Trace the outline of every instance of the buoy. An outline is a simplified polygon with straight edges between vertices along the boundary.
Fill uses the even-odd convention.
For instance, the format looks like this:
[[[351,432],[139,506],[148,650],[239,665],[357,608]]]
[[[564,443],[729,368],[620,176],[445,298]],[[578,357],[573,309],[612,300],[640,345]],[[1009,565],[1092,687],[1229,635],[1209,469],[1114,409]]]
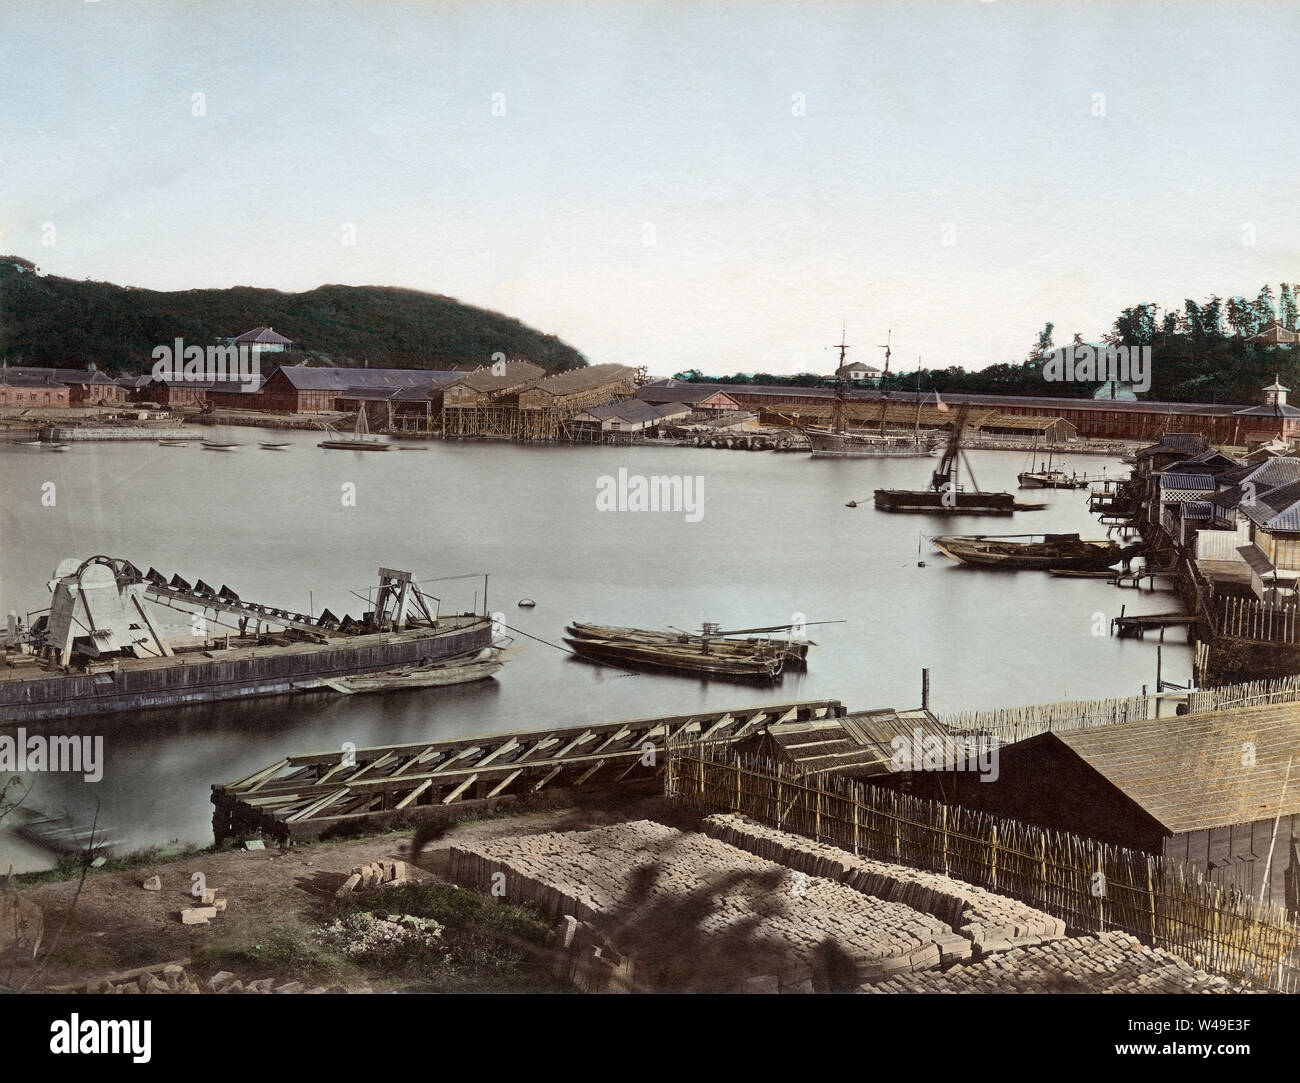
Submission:
[[[926,567],[926,562],[924,561],[918,561],[917,566],[922,568]]]
[[[523,608],[530,608],[535,607],[536,604],[534,600],[527,598],[520,600],[517,604],[518,607]]]

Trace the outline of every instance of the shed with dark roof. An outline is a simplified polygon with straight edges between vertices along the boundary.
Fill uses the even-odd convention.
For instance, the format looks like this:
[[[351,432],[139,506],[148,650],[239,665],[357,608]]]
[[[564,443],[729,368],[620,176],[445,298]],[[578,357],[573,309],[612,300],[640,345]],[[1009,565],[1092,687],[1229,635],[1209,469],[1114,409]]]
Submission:
[[[998,783],[980,786],[963,778],[959,803],[1058,829],[1199,864],[1219,880],[1272,903],[1296,908],[1295,885],[1300,874],[1293,855],[1300,842],[1300,703],[1284,703],[1222,710],[1039,735],[1001,748]]]

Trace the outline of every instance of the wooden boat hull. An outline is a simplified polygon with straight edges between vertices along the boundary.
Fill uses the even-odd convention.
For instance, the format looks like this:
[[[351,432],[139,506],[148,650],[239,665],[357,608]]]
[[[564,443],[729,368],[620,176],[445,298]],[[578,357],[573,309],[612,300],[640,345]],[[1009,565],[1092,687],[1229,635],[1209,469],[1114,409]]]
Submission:
[[[883,489],[875,491],[874,502],[877,510],[896,513],[960,514],[1012,515],[1016,509],[1015,496],[1010,493],[951,492],[945,493],[933,490],[895,490]]]
[[[705,638],[697,634],[666,632],[574,622],[565,629],[569,634],[579,638],[611,640],[655,644],[701,645]],[[746,653],[769,646],[785,655],[787,664],[805,663],[811,643],[805,640],[783,639],[747,639],[728,637],[709,637],[710,650],[737,650]]]
[[[1062,489],[1077,489],[1085,487],[1088,483],[1082,479],[1072,478],[1054,471],[1047,472],[1025,472],[1018,474],[1019,488]]]
[[[392,446],[386,443],[355,441],[324,441],[317,444],[319,448],[344,450],[365,451],[390,451]]]
[[[902,438],[877,437],[866,434],[836,433],[805,429],[800,430],[810,443],[812,457],[892,458],[931,457],[936,453],[929,443]]]
[[[1130,555],[1135,547],[1125,547],[1107,540],[1083,540],[1075,536],[1055,538],[1048,536],[1041,542],[1025,542],[977,537],[934,537],[931,542],[945,555],[961,563],[974,566],[1011,569],[1101,571]]]
[[[781,655],[759,652],[747,657],[740,657],[727,653],[706,653],[695,645],[678,646],[566,636],[565,641],[576,655],[600,661],[709,675],[774,680],[781,675],[784,659]]]
[[[489,678],[501,669],[508,659],[510,652],[497,648],[486,648],[480,651],[453,657],[431,665],[374,673],[358,674],[323,680],[320,685],[345,694],[384,692],[462,684]]]

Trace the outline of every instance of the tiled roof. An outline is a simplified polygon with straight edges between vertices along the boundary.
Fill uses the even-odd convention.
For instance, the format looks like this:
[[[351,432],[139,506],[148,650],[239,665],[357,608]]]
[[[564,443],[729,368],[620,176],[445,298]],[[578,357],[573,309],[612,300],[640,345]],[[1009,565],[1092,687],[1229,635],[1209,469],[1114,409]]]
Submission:
[[[1268,490],[1262,494],[1257,494],[1257,501],[1252,505],[1241,505],[1243,513],[1255,523],[1269,530],[1300,531],[1300,482],[1294,482]]]
[[[1170,433],[1160,436],[1158,443],[1142,449],[1136,453],[1137,459],[1179,451],[1192,452],[1199,452],[1205,450],[1206,446],[1205,438],[1201,434],[1181,433]]]
[[[677,402],[694,405],[711,397],[721,391],[725,393],[727,389],[723,387],[715,387],[674,382],[673,386],[667,387],[660,385],[648,385],[637,390],[636,397],[652,403]]]
[[[1196,489],[1213,490],[1215,486],[1215,480],[1212,474],[1182,474],[1166,472],[1159,475],[1161,489]]]
[[[32,376],[63,384],[82,384],[113,385],[115,380],[102,371],[72,368],[13,366],[6,369],[10,373]]]
[[[1212,516],[1212,508],[1209,501],[1187,501],[1181,505],[1181,515],[1183,519],[1192,520],[1209,520]]]

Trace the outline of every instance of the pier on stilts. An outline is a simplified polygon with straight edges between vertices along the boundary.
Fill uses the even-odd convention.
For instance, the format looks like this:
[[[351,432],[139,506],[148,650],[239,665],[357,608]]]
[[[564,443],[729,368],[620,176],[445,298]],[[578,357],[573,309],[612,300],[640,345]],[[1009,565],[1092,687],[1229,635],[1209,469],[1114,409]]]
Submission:
[[[1196,616],[1184,613],[1173,613],[1134,615],[1125,615],[1122,610],[1120,617],[1112,618],[1110,625],[1112,633],[1121,638],[1135,638],[1142,639],[1148,631],[1159,630],[1163,642],[1165,629],[1175,627],[1189,628],[1189,635],[1196,622]]]
[[[769,726],[837,717],[847,712],[839,700],[821,699],[504,734],[289,755],[235,782],[211,787],[215,841],[261,833],[289,843],[345,830],[370,830],[412,821],[445,819],[466,807],[485,809],[563,789],[654,781],[662,771],[668,739],[681,736],[723,742],[741,739]]]

